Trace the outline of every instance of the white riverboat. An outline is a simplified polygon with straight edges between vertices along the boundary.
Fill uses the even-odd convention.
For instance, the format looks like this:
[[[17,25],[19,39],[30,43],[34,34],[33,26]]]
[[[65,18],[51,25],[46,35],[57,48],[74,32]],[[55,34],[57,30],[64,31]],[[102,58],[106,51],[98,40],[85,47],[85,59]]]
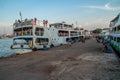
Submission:
[[[120,12],[114,19],[110,21],[110,35],[111,45],[120,55]]]
[[[74,30],[73,25],[69,25],[64,23],[57,23],[51,24],[48,26],[47,27],[47,23],[41,26],[37,21],[36,19],[32,20],[34,19],[29,20],[25,19],[23,22],[23,20],[21,21],[17,21],[14,23],[14,27],[13,30],[15,38],[14,36],[13,40],[13,44],[11,45],[11,49],[12,49],[17,53],[24,53],[29,52],[33,50],[40,49],[49,49],[51,47],[67,44],[71,41],[76,41],[80,40],[80,36],[82,35],[80,31],[81,30]]]

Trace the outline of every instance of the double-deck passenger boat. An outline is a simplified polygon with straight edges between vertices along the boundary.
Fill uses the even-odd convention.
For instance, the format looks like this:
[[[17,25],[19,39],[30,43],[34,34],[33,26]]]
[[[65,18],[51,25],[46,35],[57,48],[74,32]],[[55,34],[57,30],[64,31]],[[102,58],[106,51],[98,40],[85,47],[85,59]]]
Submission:
[[[24,20],[20,21],[21,20],[15,21],[13,30],[15,38],[14,36],[13,41],[13,45],[12,43],[11,48],[17,53],[23,53],[38,49],[47,49],[51,47],[57,46],[65,44],[67,44],[71,41],[76,41],[80,40],[80,36],[82,35],[80,31],[81,30],[74,30],[73,25],[66,24],[62,22],[63,23],[57,23],[51,24],[48,26],[42,25],[39,24],[39,21],[35,20],[37,19],[32,19],[28,20],[26,19],[23,21]],[[45,24],[47,25],[47,23]]]

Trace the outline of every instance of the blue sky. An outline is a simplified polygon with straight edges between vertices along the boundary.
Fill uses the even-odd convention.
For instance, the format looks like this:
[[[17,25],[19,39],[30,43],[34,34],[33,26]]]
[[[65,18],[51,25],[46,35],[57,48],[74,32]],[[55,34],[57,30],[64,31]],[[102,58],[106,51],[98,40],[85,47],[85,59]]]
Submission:
[[[46,19],[49,20],[49,23],[60,22],[65,21],[66,23],[73,24],[71,23],[75,24],[77,20],[77,22],[79,26],[89,30],[96,28],[101,28],[108,27],[109,23],[110,20],[112,19],[120,13],[120,0],[0,0],[0,34],[5,33],[12,33],[12,25],[15,20],[20,18],[19,15],[20,10],[22,13],[23,19],[28,18],[33,18],[35,17],[40,20]]]

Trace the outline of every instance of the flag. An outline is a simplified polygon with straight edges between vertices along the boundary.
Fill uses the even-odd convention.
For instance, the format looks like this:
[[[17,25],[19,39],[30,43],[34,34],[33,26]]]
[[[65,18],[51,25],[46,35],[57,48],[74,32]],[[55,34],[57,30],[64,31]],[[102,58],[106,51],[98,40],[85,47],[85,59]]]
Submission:
[[[20,14],[20,17],[22,17],[21,11],[19,14]]]
[[[22,16],[21,12],[19,13],[21,20],[22,23]]]

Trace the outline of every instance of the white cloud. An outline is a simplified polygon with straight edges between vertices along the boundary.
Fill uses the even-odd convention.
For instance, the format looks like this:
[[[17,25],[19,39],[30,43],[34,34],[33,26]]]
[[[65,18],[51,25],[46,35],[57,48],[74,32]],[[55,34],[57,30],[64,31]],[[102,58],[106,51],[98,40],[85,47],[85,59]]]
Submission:
[[[82,27],[86,29],[91,30],[98,28],[105,28],[109,27],[109,21],[108,20],[100,19],[96,19],[96,20],[89,22],[84,23],[83,22]]]
[[[88,6],[80,6],[82,7],[94,9],[96,9],[107,10],[112,11],[116,11],[120,10],[120,7],[114,7],[110,6],[110,3],[108,3],[103,6],[96,6],[92,5]]]

